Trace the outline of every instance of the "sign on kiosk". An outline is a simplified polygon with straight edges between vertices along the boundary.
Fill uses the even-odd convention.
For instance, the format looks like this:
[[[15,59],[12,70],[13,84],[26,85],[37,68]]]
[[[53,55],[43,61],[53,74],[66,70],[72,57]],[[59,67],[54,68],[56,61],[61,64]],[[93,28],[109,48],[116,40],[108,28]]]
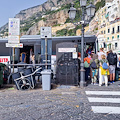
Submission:
[[[7,64],[7,62],[10,62],[10,56],[0,56],[0,63],[2,63]]]
[[[20,33],[20,19],[18,18],[9,18],[9,30],[8,43],[6,43],[6,47],[13,47],[13,49],[16,48],[23,48],[23,44],[21,43],[20,42],[20,35],[19,37]]]
[[[8,36],[8,43],[20,43],[20,37],[18,36]]]
[[[19,44],[15,43],[17,44],[12,44],[6,43],[6,47],[12,47],[23,48],[23,43],[17,43]]]
[[[41,32],[40,30],[41,34],[41,38],[44,39],[45,39],[45,37],[49,38],[53,38],[52,37],[51,27],[41,27]]]
[[[9,35],[12,36],[10,35],[15,36],[20,35],[20,19],[18,18],[9,18]]]

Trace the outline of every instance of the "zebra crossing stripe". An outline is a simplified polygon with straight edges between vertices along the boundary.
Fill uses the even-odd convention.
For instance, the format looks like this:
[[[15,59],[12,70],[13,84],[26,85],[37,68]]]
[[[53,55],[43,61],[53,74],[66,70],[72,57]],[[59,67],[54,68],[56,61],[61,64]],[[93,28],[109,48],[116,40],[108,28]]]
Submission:
[[[120,103],[120,98],[98,98],[92,97],[88,97],[89,102],[99,102],[112,103]]]
[[[85,91],[87,95],[120,95],[120,91]]]
[[[120,114],[120,107],[116,107],[104,106],[90,106],[92,107],[92,111],[95,113],[102,113],[115,114]]]

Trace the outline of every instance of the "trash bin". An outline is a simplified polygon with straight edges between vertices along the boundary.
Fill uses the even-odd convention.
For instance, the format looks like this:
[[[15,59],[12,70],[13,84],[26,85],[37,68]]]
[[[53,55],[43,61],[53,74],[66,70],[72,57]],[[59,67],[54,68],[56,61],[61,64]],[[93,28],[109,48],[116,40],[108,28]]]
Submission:
[[[0,63],[0,87],[3,83],[3,72],[5,65],[6,64]]]
[[[42,76],[42,86],[43,90],[50,90],[51,88],[51,70],[47,69],[46,69],[41,72]]]

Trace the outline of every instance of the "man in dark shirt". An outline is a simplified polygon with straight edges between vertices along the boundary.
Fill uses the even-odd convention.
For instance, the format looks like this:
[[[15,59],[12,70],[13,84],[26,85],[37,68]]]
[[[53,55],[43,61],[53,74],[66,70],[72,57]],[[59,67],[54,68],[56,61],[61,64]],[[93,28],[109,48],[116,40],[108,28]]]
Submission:
[[[115,70],[117,62],[116,64],[117,60],[117,58],[116,54],[113,53],[111,49],[110,52],[107,57],[108,63],[109,61],[109,66],[110,78],[110,82],[111,84],[114,83],[115,77]]]

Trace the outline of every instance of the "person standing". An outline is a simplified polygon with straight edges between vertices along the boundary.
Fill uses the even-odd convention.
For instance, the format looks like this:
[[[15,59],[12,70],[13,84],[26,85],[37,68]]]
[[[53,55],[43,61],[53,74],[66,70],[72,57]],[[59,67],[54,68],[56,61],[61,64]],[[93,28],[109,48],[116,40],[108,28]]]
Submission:
[[[110,79],[110,84],[114,83],[115,77],[115,72],[116,66],[117,62],[116,64],[117,60],[117,56],[111,51],[113,50],[110,50],[108,56],[107,57],[108,63],[109,61],[109,65]]]
[[[78,67],[80,71],[80,67],[81,59],[81,54],[82,53],[78,52],[78,63],[79,67]]]
[[[118,56],[117,65],[116,72],[115,76],[116,80],[119,80],[120,70],[120,56]]]
[[[104,48],[100,48],[100,51],[96,54],[98,54],[98,59],[99,61],[103,58],[100,57],[103,55],[105,55],[106,58],[106,55],[104,51],[103,52]],[[99,70],[98,75],[99,73],[98,77],[99,75],[99,80],[103,79],[105,79],[100,77],[102,77],[101,73],[101,69],[99,67]]]
[[[27,53],[23,52],[21,54],[20,60],[21,59],[20,61],[26,63],[26,54]]]
[[[32,64],[32,57],[33,51],[31,47],[30,52],[30,64]]]
[[[87,56],[84,58],[84,62],[85,74],[85,79],[87,82],[88,78],[89,74],[90,76],[90,60],[89,56]]]
[[[100,57],[103,58],[99,61],[100,63],[101,75],[100,73],[101,76],[99,80],[99,86],[101,86],[103,82],[103,79],[101,78],[104,78],[106,87],[108,86],[108,78],[109,72],[108,67],[109,65],[108,60],[107,60],[105,55],[104,54]]]
[[[33,53],[31,59],[32,57],[32,64],[35,64],[35,55]]]
[[[104,53],[104,48],[100,48],[100,52],[98,52],[98,59],[101,60],[102,59],[101,56],[102,55],[104,54],[106,57],[105,51]]]
[[[86,51],[86,54],[90,53],[91,55],[92,47],[90,45]]]
[[[118,58],[117,67],[120,68],[120,55]]]
[[[91,84],[97,85],[97,80],[98,72],[99,64],[98,55],[97,54],[93,54],[92,59],[90,61],[90,66],[92,73],[91,78],[91,82],[92,80]]]
[[[42,59],[41,56],[40,52],[39,54],[38,52],[38,64],[40,64]]]

